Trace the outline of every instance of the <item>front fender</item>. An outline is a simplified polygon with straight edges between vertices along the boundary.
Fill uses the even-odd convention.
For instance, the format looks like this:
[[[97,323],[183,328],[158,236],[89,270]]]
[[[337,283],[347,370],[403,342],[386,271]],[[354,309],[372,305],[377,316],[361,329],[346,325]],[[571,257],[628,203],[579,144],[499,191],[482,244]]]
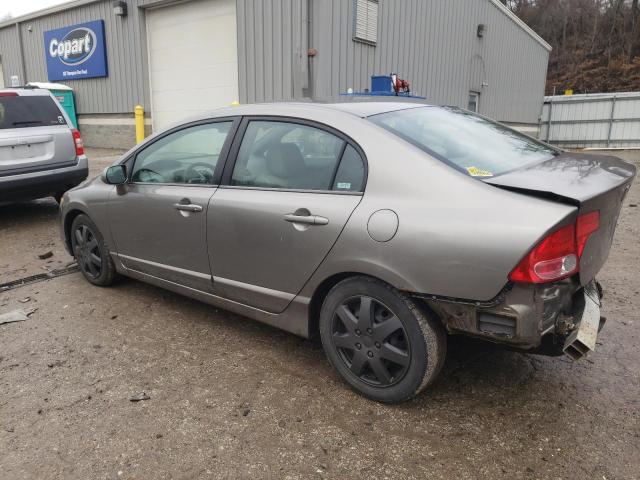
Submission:
[[[99,176],[80,186],[67,192],[63,197],[60,213],[60,227],[66,250],[72,255],[69,235],[71,223],[76,216],[80,214],[85,214],[90,217],[100,231],[110,252],[115,252],[115,245],[112,239],[111,231],[108,219],[108,200],[110,193],[115,187],[107,184],[102,181]]]

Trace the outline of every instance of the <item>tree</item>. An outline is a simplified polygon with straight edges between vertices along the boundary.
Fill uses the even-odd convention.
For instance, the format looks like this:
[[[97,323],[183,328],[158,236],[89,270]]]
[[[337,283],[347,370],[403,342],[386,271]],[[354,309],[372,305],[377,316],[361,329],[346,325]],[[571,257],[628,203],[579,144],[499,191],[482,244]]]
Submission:
[[[577,92],[599,92],[640,90],[640,19],[639,0],[505,0],[506,5],[517,15],[550,43],[553,49],[550,55],[547,84],[548,94],[555,90],[572,89]]]

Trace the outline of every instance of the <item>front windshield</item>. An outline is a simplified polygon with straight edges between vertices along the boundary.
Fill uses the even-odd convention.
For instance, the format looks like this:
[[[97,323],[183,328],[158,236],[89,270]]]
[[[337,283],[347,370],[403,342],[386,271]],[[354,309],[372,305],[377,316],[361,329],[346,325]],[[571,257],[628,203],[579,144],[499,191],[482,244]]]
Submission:
[[[529,164],[548,159],[559,154],[559,151],[507,127],[467,111],[453,107],[436,107],[426,106],[406,109],[372,116],[368,119],[383,127],[436,157],[474,177],[492,177]]]

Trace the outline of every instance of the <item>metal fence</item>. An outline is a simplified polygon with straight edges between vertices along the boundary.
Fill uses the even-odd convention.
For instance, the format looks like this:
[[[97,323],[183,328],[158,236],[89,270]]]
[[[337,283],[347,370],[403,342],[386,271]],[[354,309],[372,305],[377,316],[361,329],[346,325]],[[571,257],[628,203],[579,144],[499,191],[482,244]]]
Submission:
[[[583,148],[588,147],[611,148],[640,148],[640,91],[629,93],[593,94],[563,96],[551,96],[545,97],[541,118],[539,138],[549,143],[568,148]]]

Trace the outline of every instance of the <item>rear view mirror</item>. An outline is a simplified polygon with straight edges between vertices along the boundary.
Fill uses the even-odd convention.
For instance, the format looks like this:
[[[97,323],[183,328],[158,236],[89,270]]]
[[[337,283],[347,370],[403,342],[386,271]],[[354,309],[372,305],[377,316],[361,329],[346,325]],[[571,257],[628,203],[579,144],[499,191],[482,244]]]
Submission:
[[[127,179],[126,174],[126,169],[125,165],[120,164],[109,167],[106,169],[104,178],[106,183],[114,185],[120,185],[125,183]]]

